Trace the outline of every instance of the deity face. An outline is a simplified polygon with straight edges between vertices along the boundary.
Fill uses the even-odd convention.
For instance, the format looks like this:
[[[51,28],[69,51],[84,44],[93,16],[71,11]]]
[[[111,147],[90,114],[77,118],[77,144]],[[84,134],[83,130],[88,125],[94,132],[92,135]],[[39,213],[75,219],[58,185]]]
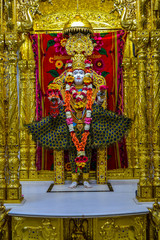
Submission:
[[[73,71],[74,82],[76,85],[80,85],[83,84],[84,72],[83,70],[79,70],[77,69]]]

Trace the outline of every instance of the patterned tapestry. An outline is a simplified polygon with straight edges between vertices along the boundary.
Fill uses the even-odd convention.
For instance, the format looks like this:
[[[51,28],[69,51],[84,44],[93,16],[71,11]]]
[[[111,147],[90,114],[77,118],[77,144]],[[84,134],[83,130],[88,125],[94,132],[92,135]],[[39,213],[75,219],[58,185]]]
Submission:
[[[122,66],[123,50],[126,37],[126,32],[122,30],[108,33],[95,33],[91,40],[96,44],[93,55],[88,59],[92,61],[93,69],[99,74],[106,78],[106,82],[108,95],[107,100],[108,105],[107,109],[115,112],[118,114],[123,114],[123,87]],[[56,77],[60,75],[65,69],[65,63],[70,58],[66,53],[65,48],[66,38],[63,38],[62,34],[52,33],[54,34],[35,34],[30,36],[32,43],[36,65],[36,120],[40,120],[49,114],[50,104],[46,94],[48,84]],[[108,169],[125,168],[128,166],[127,161],[127,156],[125,143],[125,139],[122,139],[122,141],[114,144],[108,148]],[[53,151],[39,146],[37,142],[37,154],[36,165],[38,170],[53,170]],[[92,155],[91,170],[96,170],[96,150],[93,150]],[[70,170],[69,158],[67,152],[65,152],[65,170]]]

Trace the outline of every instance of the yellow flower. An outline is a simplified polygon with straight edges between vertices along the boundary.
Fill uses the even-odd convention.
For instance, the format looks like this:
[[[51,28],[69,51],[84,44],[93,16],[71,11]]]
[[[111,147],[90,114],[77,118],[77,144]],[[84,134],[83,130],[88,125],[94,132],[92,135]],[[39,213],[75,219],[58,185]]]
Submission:
[[[61,68],[63,67],[63,62],[61,60],[57,60],[55,64],[56,68],[60,69]]]
[[[83,108],[85,105],[85,103],[84,103],[80,101],[81,102],[77,102],[75,106],[75,108],[80,109],[78,108]]]
[[[92,81],[93,80],[89,77],[85,77],[84,76],[83,81],[86,85],[86,83],[91,83]]]
[[[103,65],[101,64],[103,63],[99,62],[96,64],[100,67]]]
[[[63,38],[60,42],[61,46],[64,47],[66,46],[67,39],[65,38]]]
[[[55,83],[52,83],[48,85],[48,89],[53,89],[54,90],[58,89],[59,90],[60,89],[60,85],[59,85]]]
[[[68,75],[65,79],[65,80],[67,83],[71,83],[74,82],[74,77],[70,75]]]
[[[83,167],[81,168],[85,167],[86,163],[82,162],[76,162],[76,165],[79,167]]]

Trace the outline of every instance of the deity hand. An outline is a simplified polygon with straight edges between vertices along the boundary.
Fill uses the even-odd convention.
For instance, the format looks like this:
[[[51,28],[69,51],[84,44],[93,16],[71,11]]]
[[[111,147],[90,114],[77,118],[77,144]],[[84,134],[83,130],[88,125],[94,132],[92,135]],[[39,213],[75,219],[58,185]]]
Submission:
[[[99,91],[97,94],[97,105],[101,106],[103,104],[105,97],[105,92],[103,91]]]

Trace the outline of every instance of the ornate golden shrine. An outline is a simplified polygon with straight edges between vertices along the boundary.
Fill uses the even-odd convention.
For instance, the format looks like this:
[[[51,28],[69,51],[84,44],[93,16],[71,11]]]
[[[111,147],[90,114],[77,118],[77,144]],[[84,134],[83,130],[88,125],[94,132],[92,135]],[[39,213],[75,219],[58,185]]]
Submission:
[[[155,197],[160,197],[159,166],[159,81],[159,44],[160,40],[159,23],[159,1],[136,0],[107,1],[80,1],[78,8],[81,15],[89,20],[93,27],[98,32],[112,31],[123,28],[129,31],[123,60],[124,74],[124,92],[125,114],[134,120],[132,129],[127,138],[127,147],[129,163],[129,168],[108,171],[108,179],[133,178],[139,178],[138,191],[137,198],[142,201],[151,199]],[[19,183],[19,178],[25,180],[53,179],[53,172],[43,171],[36,172],[35,161],[36,146],[24,128],[24,124],[33,121],[35,117],[35,77],[34,72],[35,66],[32,48],[27,33],[52,32],[61,32],[64,25],[76,13],[77,3],[73,1],[68,2],[64,1],[58,2],[35,0],[37,1],[15,1],[7,0],[1,3],[1,33],[0,37],[1,65],[1,89],[0,93],[1,129],[0,127],[1,135],[0,142],[1,148],[0,159],[1,163],[0,176],[0,199],[7,201],[21,201],[21,187]],[[17,89],[17,62],[19,69],[19,95]],[[102,160],[106,150],[101,150],[99,155]],[[61,158],[63,154],[55,152],[55,157]],[[20,172],[18,155],[20,149]],[[133,56],[133,45],[135,49],[135,56]],[[102,173],[106,167],[105,162]],[[19,110],[18,107],[18,96],[19,98]],[[62,178],[59,183],[64,181]],[[57,172],[63,169],[58,170],[56,165]],[[5,175],[8,180],[5,180]]]
[[[133,127],[127,138],[127,147],[129,163],[129,168],[110,171],[108,171],[108,179],[128,179],[139,178],[137,197],[139,201],[149,201],[155,198],[160,198],[160,183],[159,179],[160,171],[160,161],[159,110],[160,106],[159,91],[159,64],[160,54],[159,50],[160,42],[160,0],[84,0],[79,1],[79,13],[90,21],[95,31],[100,32],[112,31],[123,28],[129,32],[123,60],[124,74],[124,92],[125,114],[134,120]],[[76,1],[26,0],[5,0],[1,2],[1,12],[0,55],[0,112],[1,116],[0,123],[0,199],[5,202],[19,202],[22,200],[21,187],[19,180],[19,175],[21,180],[48,180],[53,179],[54,173],[46,171],[36,172],[35,161],[36,145],[23,127],[25,123],[33,121],[35,116],[35,77],[34,73],[35,65],[32,49],[27,33],[57,32],[61,32],[65,23],[76,14]],[[112,220],[112,232],[123,231],[117,219],[105,219],[101,225],[100,232],[103,233]],[[17,62],[19,69],[19,95],[17,89]],[[62,158],[63,152],[55,152],[55,157]],[[146,227],[146,216],[139,221],[144,223],[140,226]],[[16,225],[16,221],[24,222],[24,219],[15,218],[12,223]],[[96,218],[94,221],[90,220],[90,224],[97,224]],[[44,221],[39,220],[41,223],[41,230],[44,226]],[[138,232],[144,237],[136,239],[145,239],[144,233]],[[19,168],[19,149],[20,151],[20,171]],[[128,224],[136,226],[133,218],[133,222]],[[135,56],[133,56],[133,45],[134,44]],[[100,155],[103,159],[104,149]],[[6,215],[3,208],[1,214]],[[7,228],[5,224],[0,229]],[[150,239],[154,239],[152,232]],[[18,106],[18,96],[19,98],[19,109]],[[126,227],[127,231],[131,230]],[[102,170],[104,174],[104,167]],[[155,225],[158,230],[160,229]]]

